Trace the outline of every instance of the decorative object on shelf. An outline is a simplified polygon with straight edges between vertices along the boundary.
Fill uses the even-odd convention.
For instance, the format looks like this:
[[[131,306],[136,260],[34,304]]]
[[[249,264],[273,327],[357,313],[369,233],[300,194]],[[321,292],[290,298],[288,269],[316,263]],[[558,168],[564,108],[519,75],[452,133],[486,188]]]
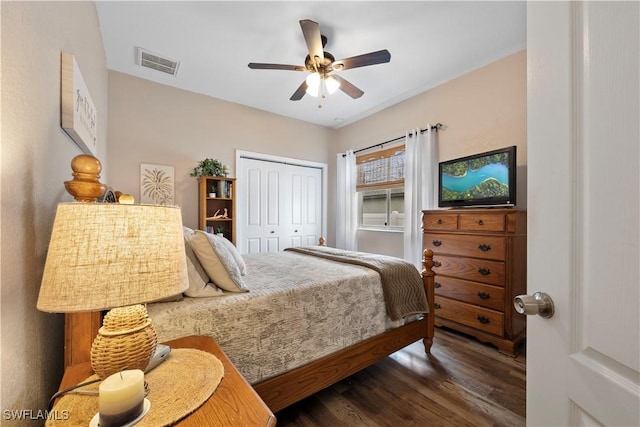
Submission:
[[[81,73],[78,65],[73,55],[61,51],[61,126],[66,132],[82,150],[86,154],[97,154],[97,111]]]
[[[133,196],[129,194],[120,194],[120,196],[118,198],[118,203],[123,204],[134,204],[135,200]]]
[[[220,236],[224,236],[224,227],[218,226],[220,227],[216,227],[215,232],[216,230],[216,234]]]
[[[173,166],[153,164],[141,163],[140,168],[140,199],[141,203],[165,205],[171,205],[175,204],[175,170]]]
[[[58,204],[37,304],[40,311],[68,313],[112,309],[107,315],[92,348],[91,361],[94,370],[101,379],[125,369],[145,369],[156,348],[156,332],[142,303],[155,301],[181,293],[188,288],[186,260],[180,208],[176,206],[73,202]],[[78,201],[86,197],[80,192]]]
[[[210,158],[205,159],[200,161],[193,171],[190,175],[195,177],[206,176],[222,177],[224,174],[224,166],[219,160]]]
[[[94,202],[105,193],[107,186],[99,182],[100,174],[102,170],[101,164],[98,159],[90,155],[81,154],[72,159],[71,164],[73,180],[63,182],[67,191],[74,196],[77,201],[82,202]]]
[[[118,201],[118,197],[114,191],[109,187],[107,187],[107,189],[104,194],[97,199],[98,202],[107,203],[117,203]]]
[[[222,219],[228,219],[228,212],[227,208],[224,208],[224,211],[221,215],[220,213],[220,209],[216,210],[216,211],[213,216],[207,218],[207,220]]]

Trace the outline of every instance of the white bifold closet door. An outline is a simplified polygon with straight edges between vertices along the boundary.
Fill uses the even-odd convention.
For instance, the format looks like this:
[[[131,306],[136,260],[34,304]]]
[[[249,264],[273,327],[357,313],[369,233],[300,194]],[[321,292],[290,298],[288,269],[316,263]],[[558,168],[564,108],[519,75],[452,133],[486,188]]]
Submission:
[[[246,158],[241,158],[239,164],[240,178],[239,221],[239,238],[237,242],[240,253],[278,252],[290,247],[316,245],[322,231],[322,190],[323,180],[321,168],[302,166],[284,163]]]

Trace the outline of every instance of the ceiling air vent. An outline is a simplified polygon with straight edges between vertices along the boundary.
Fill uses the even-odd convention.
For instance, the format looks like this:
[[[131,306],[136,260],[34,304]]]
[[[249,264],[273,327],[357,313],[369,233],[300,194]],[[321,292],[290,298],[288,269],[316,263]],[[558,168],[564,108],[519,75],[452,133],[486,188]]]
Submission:
[[[151,52],[145,49],[138,47],[137,50],[137,61],[138,65],[156,70],[165,73],[176,76],[180,63],[180,62],[162,56],[156,53]]]

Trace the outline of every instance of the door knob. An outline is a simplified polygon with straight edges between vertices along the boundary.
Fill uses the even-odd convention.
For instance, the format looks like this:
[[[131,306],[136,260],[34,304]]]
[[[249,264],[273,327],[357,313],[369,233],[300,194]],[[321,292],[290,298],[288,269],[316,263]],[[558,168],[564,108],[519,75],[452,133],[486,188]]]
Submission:
[[[513,304],[517,313],[525,315],[533,315],[537,314],[544,318],[549,318],[553,316],[554,312],[554,305],[550,296],[543,292],[536,292],[532,295],[519,295],[514,298]]]

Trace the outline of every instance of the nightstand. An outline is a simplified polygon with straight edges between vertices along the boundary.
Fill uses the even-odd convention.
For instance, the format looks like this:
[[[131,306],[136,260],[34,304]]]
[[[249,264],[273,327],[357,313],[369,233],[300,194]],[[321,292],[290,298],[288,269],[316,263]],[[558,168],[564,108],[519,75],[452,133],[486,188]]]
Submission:
[[[232,426],[236,427],[247,426],[276,426],[276,418],[259,396],[239,372],[212,338],[201,336],[191,336],[164,343],[174,349],[181,348],[190,348],[205,351],[214,355],[222,362],[225,371],[224,377],[213,395],[197,410],[176,424],[183,427],[192,426],[197,427],[204,426],[221,427]],[[86,362],[70,366],[66,370],[60,386],[60,390],[65,389],[79,383],[93,374],[90,363]]]

